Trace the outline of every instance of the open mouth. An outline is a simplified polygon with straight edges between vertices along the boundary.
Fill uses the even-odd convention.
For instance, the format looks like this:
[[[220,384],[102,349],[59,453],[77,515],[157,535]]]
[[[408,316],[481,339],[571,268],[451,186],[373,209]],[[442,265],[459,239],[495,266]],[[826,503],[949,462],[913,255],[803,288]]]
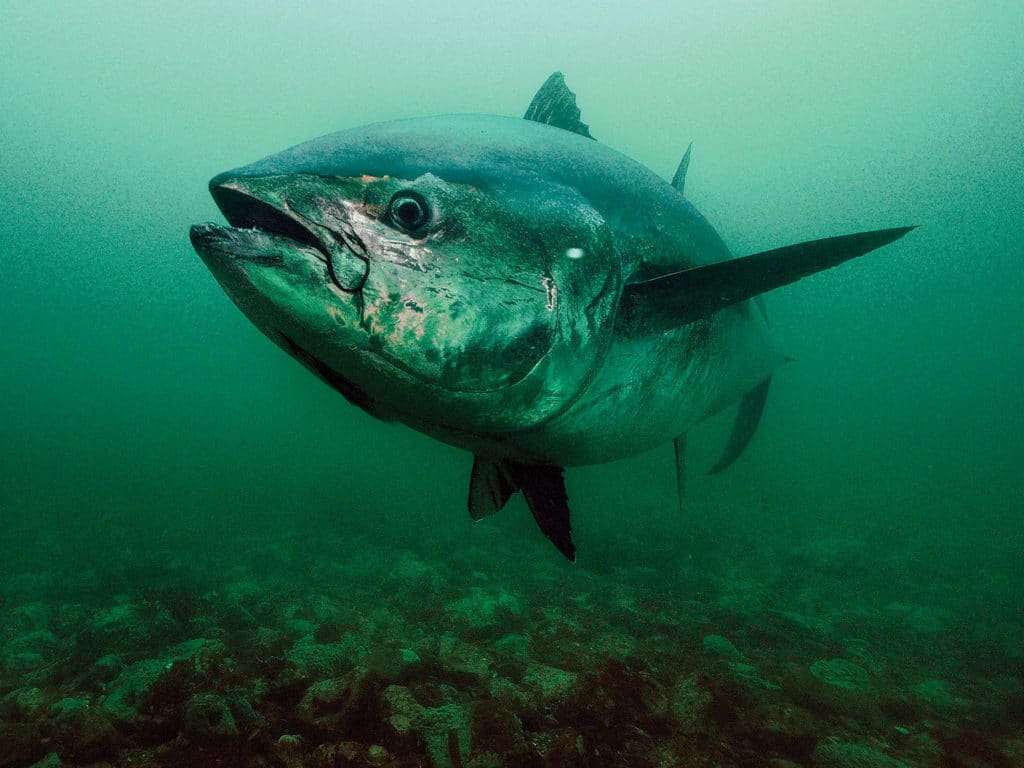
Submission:
[[[347,294],[361,291],[368,272],[368,261],[361,243],[354,232],[337,232],[328,229],[292,210],[284,202],[280,205],[262,200],[257,193],[250,192],[244,180],[217,177],[210,182],[211,195],[231,226],[225,227],[210,223],[193,226],[190,234],[193,244],[200,253],[224,255],[263,266],[284,266],[281,244],[303,249],[323,262],[334,284]]]
[[[277,208],[240,190],[221,184],[211,184],[211,194],[231,226],[236,229],[257,230],[311,246],[324,254],[325,260],[328,256],[322,243],[311,231]]]

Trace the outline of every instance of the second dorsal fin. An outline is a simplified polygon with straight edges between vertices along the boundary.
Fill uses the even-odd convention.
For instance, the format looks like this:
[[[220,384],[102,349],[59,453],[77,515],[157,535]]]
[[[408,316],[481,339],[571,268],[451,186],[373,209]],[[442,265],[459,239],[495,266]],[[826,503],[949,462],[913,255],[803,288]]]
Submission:
[[[691,157],[692,141],[688,146],[680,162],[671,184],[680,194],[684,194],[684,189],[686,177]]]
[[[564,129],[592,139],[588,125],[580,121],[581,112],[576,103],[576,95],[567,87],[562,72],[555,72],[545,82],[537,92],[523,118]]]

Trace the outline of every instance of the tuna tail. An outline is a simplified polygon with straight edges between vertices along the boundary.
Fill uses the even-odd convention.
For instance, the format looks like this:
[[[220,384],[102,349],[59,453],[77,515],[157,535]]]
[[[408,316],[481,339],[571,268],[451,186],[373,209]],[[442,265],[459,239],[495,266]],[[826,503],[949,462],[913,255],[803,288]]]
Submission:
[[[516,491],[521,491],[534,518],[543,533],[568,560],[575,561],[575,546],[572,540],[570,515],[562,468],[548,465],[528,464],[506,460],[489,460],[475,455],[469,490],[469,512],[474,521],[499,511]]]
[[[659,332],[692,322],[725,308],[867,253],[901,238],[916,227],[901,227],[839,236],[797,244],[738,258],[696,267],[628,285],[624,289],[619,312],[619,322],[651,332]]]

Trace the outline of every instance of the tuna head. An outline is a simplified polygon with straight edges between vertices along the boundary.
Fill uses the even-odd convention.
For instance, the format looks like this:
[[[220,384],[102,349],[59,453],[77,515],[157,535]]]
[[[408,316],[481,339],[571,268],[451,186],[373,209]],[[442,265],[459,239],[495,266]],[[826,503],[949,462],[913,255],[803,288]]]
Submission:
[[[577,191],[555,183],[527,184],[492,173],[486,178],[449,180],[431,171],[406,178],[369,172],[228,172],[211,180],[211,193],[231,226],[204,224],[192,228],[192,243],[229,296],[259,329],[353,402],[381,418],[397,418],[425,431],[446,434],[502,432],[533,427],[568,408],[591,378],[608,343],[621,281],[607,225]]]

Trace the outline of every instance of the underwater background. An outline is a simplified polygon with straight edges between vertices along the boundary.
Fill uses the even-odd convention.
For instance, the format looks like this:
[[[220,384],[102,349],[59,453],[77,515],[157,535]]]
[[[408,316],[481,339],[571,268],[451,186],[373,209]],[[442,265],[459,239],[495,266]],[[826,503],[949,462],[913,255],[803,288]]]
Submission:
[[[1024,315],[1024,153],[1024,11],[1013,2],[547,3],[0,3],[0,765],[467,766],[1024,766]],[[738,255],[845,232],[920,224],[896,245],[767,295],[773,333],[793,362],[777,371],[758,436],[729,472],[706,477],[729,431],[731,411],[691,432],[687,499],[678,511],[671,446],[616,464],[567,470],[579,562],[566,563],[538,531],[520,497],[498,516],[473,524],[465,511],[470,455],[361,413],[268,342],[225,296],[188,243],[191,223],[221,219],[205,187],[210,176],[326,132],[396,117],[462,112],[520,115],[548,74],[563,70],[595,137],[669,178],[688,142],[695,142],[686,192]]]

